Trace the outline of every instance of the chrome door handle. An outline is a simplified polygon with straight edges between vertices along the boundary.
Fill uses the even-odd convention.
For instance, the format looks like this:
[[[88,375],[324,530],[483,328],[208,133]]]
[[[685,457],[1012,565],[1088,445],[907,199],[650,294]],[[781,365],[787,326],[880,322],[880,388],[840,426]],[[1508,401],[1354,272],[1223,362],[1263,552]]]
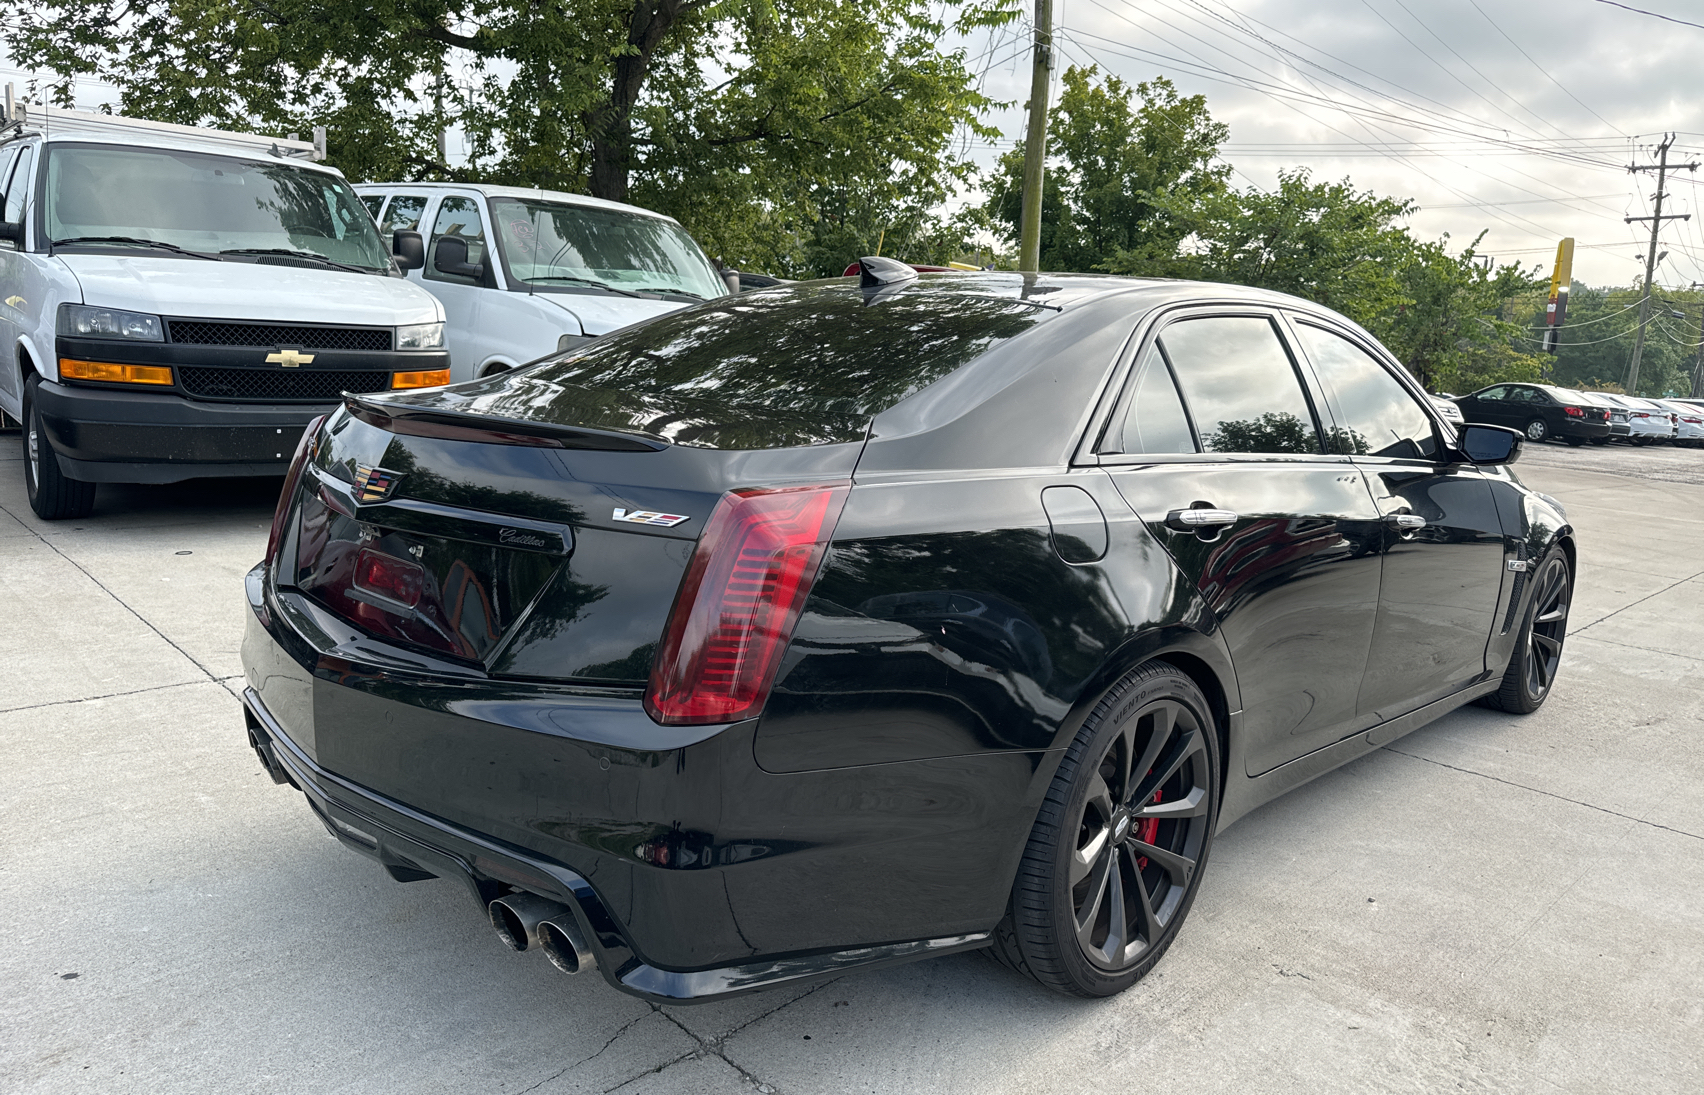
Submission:
[[[1178,531],[1207,531],[1236,523],[1239,519],[1239,515],[1230,511],[1207,508],[1176,509],[1167,514],[1165,523],[1168,527]]]
[[[1405,513],[1397,513],[1384,516],[1384,521],[1387,525],[1405,533],[1415,531],[1426,526],[1427,522],[1424,518],[1417,515]]]

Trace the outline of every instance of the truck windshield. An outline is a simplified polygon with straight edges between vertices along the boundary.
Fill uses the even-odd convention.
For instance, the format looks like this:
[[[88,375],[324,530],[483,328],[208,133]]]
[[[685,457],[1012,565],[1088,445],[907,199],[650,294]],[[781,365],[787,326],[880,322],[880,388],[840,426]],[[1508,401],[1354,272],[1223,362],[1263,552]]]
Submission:
[[[677,224],[657,217],[541,200],[501,198],[490,202],[503,256],[513,279],[535,290],[611,289],[679,293],[703,299],[725,295],[727,287],[695,241]]]
[[[88,145],[51,145],[47,166],[45,212],[47,232],[52,240],[119,238],[145,248],[150,242],[205,254],[290,252],[372,270],[390,269],[390,261],[369,215],[350,186],[340,177],[291,165],[187,151]]]

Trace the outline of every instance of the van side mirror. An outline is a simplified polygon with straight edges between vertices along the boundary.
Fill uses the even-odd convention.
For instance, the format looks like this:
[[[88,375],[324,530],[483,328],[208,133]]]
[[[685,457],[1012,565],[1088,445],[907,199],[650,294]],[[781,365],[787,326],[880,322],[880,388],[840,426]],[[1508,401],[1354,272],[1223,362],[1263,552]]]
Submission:
[[[24,225],[20,222],[10,222],[0,221],[0,241],[8,241],[14,244],[14,247],[21,247],[24,235]]]
[[[439,273],[483,279],[484,265],[468,262],[468,246],[464,239],[451,236],[444,236],[439,239],[433,251],[433,266]]]
[[[1514,463],[1518,459],[1523,436],[1519,431],[1506,427],[1469,423],[1458,428],[1459,439],[1458,447],[1468,460],[1477,465],[1502,465]]]
[[[393,235],[393,253],[397,258],[397,264],[404,272],[425,267],[425,249],[422,235],[418,231],[406,230],[398,230]]]

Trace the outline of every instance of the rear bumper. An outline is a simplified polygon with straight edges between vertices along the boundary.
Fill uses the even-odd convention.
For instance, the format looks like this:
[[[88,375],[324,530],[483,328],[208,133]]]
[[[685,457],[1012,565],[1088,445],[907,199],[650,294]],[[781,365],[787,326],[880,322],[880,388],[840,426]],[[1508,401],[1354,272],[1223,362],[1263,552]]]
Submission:
[[[380,862],[399,882],[434,876],[459,879],[481,906],[514,888],[539,894],[572,907],[610,985],[654,1002],[695,1002],[986,946],[1001,912],[1027,824],[990,822],[994,804],[1020,797],[1039,759],[1023,754],[779,776],[759,771],[751,754],[754,723],[682,730],[658,727],[632,702],[595,701],[567,695],[547,705],[516,698],[522,687],[491,689],[416,676],[355,633],[317,633],[299,598],[270,590],[259,566],[246,580],[250,609],[242,654],[249,683],[242,699],[251,742],[273,777],[296,787],[339,842]],[[942,814],[943,779],[968,775],[987,799],[962,814]]]
[[[1563,418],[1555,427],[1553,431],[1556,436],[1565,437],[1576,437],[1588,439],[1606,438],[1612,435],[1612,427],[1608,422],[1594,421],[1584,421],[1571,418]]]
[[[63,472],[72,478],[92,482],[168,483],[205,476],[283,475],[306,424],[334,406],[194,402],[179,395],[86,388],[54,382],[42,382],[35,393],[47,437]]]

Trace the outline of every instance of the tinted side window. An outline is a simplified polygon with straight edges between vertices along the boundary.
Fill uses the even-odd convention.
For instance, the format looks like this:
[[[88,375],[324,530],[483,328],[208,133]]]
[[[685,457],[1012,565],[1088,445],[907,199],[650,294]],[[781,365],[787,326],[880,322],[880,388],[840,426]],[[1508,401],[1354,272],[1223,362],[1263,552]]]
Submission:
[[[417,230],[427,203],[426,197],[417,195],[399,195],[392,196],[380,225],[381,235],[388,237],[392,233],[399,230]],[[465,199],[448,199],[452,201],[465,201]]]
[[[1192,453],[1198,450],[1169,368],[1157,345],[1149,350],[1140,364],[1132,386],[1132,397],[1122,428],[1119,451],[1127,453]]]
[[[482,264],[486,261],[485,230],[477,202],[470,198],[452,196],[443,199],[433,229],[424,276],[434,280],[450,281],[465,284],[474,284],[474,278],[442,273],[437,270],[433,256],[438,239],[447,236],[463,238],[467,243],[468,253],[467,261],[471,264]],[[387,219],[394,219],[395,214],[389,214]],[[394,231],[399,225],[386,230]]]
[[[25,145],[20,152],[6,188],[4,207],[4,220],[9,223],[19,223],[23,221],[27,199],[30,188],[30,170],[33,159],[34,146]]]
[[[1178,321],[1165,329],[1159,341],[1182,389],[1206,452],[1315,453],[1320,451],[1315,422],[1292,363],[1271,321],[1260,317],[1213,317]]]
[[[1349,340],[1333,332],[1301,323],[1296,325],[1311,361],[1333,400],[1339,420],[1330,437],[1333,452],[1386,457],[1431,458],[1438,450],[1431,419],[1407,390],[1373,357]]]

